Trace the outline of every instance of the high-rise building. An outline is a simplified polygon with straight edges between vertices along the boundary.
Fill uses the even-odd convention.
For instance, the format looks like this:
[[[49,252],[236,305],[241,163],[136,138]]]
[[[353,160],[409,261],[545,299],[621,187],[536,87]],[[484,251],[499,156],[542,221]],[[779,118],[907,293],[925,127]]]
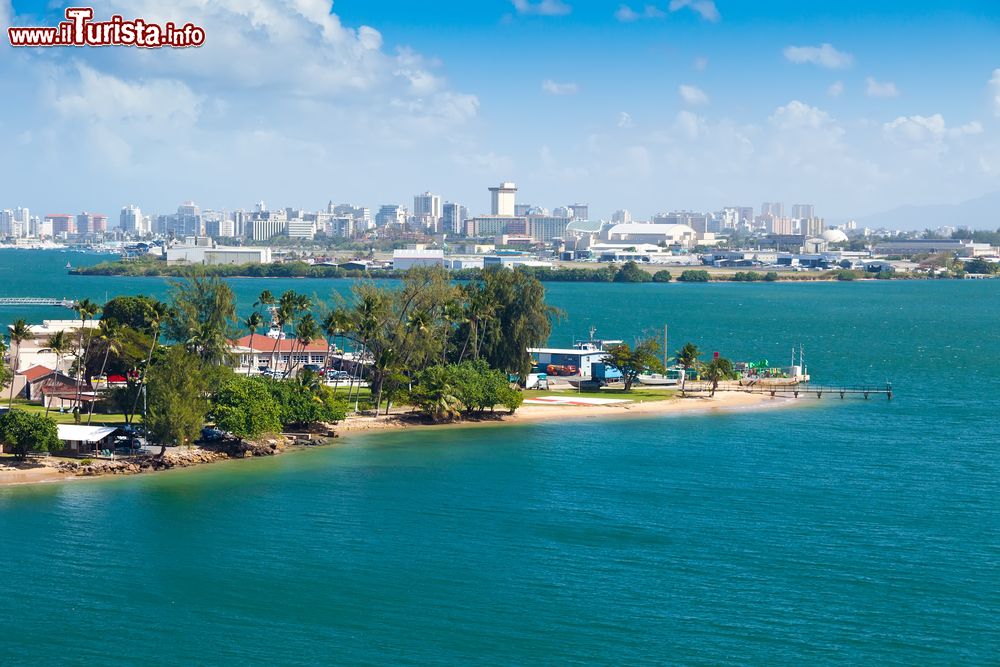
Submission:
[[[587,204],[575,203],[568,206],[571,212],[571,217],[575,220],[589,220],[589,205]]]
[[[465,232],[465,222],[468,218],[468,212],[465,206],[452,202],[445,202],[442,208],[442,214],[441,231],[451,234],[458,235],[463,235]]]
[[[779,218],[784,217],[784,212],[783,203],[777,202],[764,202],[761,207],[761,216],[766,216],[771,215]]]
[[[101,214],[91,214],[91,233],[98,234],[103,234],[107,232],[108,226],[108,219],[107,215]]]
[[[93,225],[92,215],[85,211],[76,216],[76,233],[80,235],[85,235],[93,233],[92,225]]]
[[[533,241],[544,243],[548,243],[555,238],[564,238],[566,234],[566,230],[572,219],[568,217],[538,216],[528,216],[526,234],[531,237]]]
[[[791,217],[797,219],[810,219],[815,218],[814,204],[796,204],[792,206],[792,212]]]
[[[4,237],[15,236],[14,229],[15,224],[14,217],[14,211],[10,209],[0,210],[0,237]]]
[[[254,219],[252,222],[252,239],[255,241],[266,241],[278,236],[286,234],[288,221],[283,216],[272,218],[271,217]]]
[[[408,215],[406,208],[398,205],[382,205],[378,213],[375,218],[375,223],[378,228],[387,227],[396,231],[402,230],[405,226],[407,221]]]
[[[128,234],[135,235],[143,235],[142,226],[143,228],[143,218],[142,213],[139,207],[135,205],[130,204],[123,207],[120,212],[119,225],[122,231]]]
[[[442,204],[440,196],[426,191],[425,193],[414,196],[414,201],[413,216],[420,218],[425,218],[429,217],[437,221],[442,217]]]
[[[315,221],[310,221],[299,218],[288,219],[286,233],[291,238],[306,239],[311,240],[315,238],[316,230],[316,225]]]
[[[67,214],[48,214],[45,219],[52,224],[52,236],[65,235],[77,234],[76,224],[74,216]]]
[[[490,187],[491,197],[491,216],[515,216],[515,201],[517,188],[514,182],[503,182],[497,187]]]
[[[515,215],[521,217],[529,215],[534,207],[532,204],[515,204]]]

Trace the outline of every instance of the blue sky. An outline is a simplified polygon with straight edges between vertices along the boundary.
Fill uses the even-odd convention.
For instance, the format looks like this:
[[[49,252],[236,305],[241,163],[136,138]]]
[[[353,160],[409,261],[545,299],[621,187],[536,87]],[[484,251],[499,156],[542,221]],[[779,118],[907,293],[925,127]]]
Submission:
[[[0,207],[27,205],[39,212],[94,210],[114,214],[131,201],[154,213],[170,210],[183,198],[214,208],[248,207],[261,198],[273,206],[321,207],[329,200],[363,204],[412,203],[412,194],[429,189],[481,213],[488,205],[487,186],[504,179],[518,182],[521,200],[548,207],[588,200],[596,217],[627,207],[639,218],[673,208],[706,209],[773,201],[816,203],[819,212],[836,221],[902,205],[957,202],[1000,189],[1000,4],[993,2],[825,2],[674,0],[632,3],[573,0],[488,0],[426,3],[330,0],[96,0],[95,14],[197,22],[207,29],[206,47],[176,53],[122,48],[19,51],[0,45],[0,72],[8,95],[0,116],[6,158],[0,165]],[[0,24],[51,25],[61,17],[63,4],[0,0]]]

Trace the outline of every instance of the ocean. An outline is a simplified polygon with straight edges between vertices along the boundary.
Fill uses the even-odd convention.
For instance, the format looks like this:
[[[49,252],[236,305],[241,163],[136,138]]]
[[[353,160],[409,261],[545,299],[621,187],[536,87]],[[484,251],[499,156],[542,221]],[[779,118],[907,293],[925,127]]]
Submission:
[[[888,281],[814,284],[545,284],[550,302],[566,311],[550,341],[560,346],[596,327],[598,337],[630,339],[668,327],[671,350],[691,339],[707,352],[786,365],[800,345],[813,380],[824,384],[893,383],[894,399],[803,398],[789,408],[762,411],[351,435],[335,447],[146,476],[0,489],[0,618],[5,628],[0,664],[186,665],[191,664],[899,664],[997,664],[1000,645],[1000,464],[996,402],[1000,395],[1000,281]],[[165,296],[166,280],[67,276],[63,267],[101,259],[76,253],[0,250],[0,296],[89,297],[96,300],[126,292]],[[261,290],[295,289],[322,298],[349,292],[349,280],[233,279],[243,314]],[[0,308],[0,321],[73,316],[60,308]]]

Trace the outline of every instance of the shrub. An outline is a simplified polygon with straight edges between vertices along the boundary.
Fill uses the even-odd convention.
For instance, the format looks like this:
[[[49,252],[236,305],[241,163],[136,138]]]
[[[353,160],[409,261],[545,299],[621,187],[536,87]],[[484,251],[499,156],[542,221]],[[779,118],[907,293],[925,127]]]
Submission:
[[[765,274],[764,279],[765,281],[770,282],[779,281],[779,276],[777,272],[771,271]]]
[[[672,275],[669,270],[661,270],[656,272],[652,276],[652,280],[659,283],[664,282],[670,282],[672,279]]]
[[[710,282],[710,274],[704,270],[684,270],[679,278],[679,281],[686,282]]]

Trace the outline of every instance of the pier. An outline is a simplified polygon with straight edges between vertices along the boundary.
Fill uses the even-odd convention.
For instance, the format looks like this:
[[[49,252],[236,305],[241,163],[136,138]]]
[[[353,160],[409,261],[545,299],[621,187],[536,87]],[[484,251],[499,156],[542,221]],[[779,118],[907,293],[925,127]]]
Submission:
[[[77,301],[69,299],[41,298],[42,297],[0,297],[0,306],[36,306],[63,307],[69,309],[73,309]]]
[[[893,397],[892,384],[888,382],[884,385],[827,386],[813,385],[806,383],[797,384],[775,385],[765,383],[749,385],[741,385],[731,382],[719,383],[715,391],[720,392],[726,391],[769,395],[773,397],[795,397],[815,395],[816,399],[821,399],[825,395],[839,396],[842,400],[849,396],[857,396],[866,399],[872,396],[886,396],[890,401]],[[690,393],[711,391],[711,384],[699,381],[688,382],[684,390]]]

